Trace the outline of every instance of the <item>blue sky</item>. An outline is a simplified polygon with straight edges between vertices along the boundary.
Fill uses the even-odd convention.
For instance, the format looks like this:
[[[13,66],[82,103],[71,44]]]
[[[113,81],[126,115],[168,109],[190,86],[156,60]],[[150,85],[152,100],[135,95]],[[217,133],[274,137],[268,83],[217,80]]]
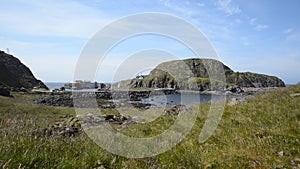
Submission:
[[[281,78],[288,84],[300,82],[298,73],[300,73],[300,9],[299,11],[300,1],[296,0],[277,1],[271,0],[205,0],[201,1],[171,0],[141,0],[137,1],[133,0],[99,0],[75,1],[67,0],[63,1],[51,0],[11,0],[2,2],[0,8],[0,51],[9,48],[11,54],[16,56],[31,69],[37,78],[49,82],[61,82],[72,81],[76,63],[84,46],[95,33],[106,25],[122,17],[143,12],[160,12],[174,15],[184,19],[199,28],[210,41],[218,53],[220,60],[234,70],[242,72],[249,71],[277,76]],[[111,60],[103,63],[103,67],[98,72],[97,81],[110,81],[115,69],[130,52],[137,50],[135,45],[141,48],[154,48],[163,44],[170,50],[177,44],[161,37],[147,36],[134,39],[125,46],[111,54]],[[185,50],[173,50],[182,59],[190,57],[191,53]]]

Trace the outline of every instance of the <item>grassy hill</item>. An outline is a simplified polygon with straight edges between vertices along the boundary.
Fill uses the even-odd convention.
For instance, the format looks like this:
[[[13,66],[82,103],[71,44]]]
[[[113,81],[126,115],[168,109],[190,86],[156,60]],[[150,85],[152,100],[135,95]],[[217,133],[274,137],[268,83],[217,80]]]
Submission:
[[[31,96],[26,95],[14,94],[15,98],[10,98],[0,97],[0,168],[36,168],[288,168],[299,167],[300,149],[300,96],[293,97],[289,94],[300,93],[300,85],[280,89],[272,92],[259,95],[251,99],[245,104],[239,104],[232,106],[227,105],[222,118],[214,135],[201,145],[198,141],[200,131],[204,123],[209,107],[209,103],[190,106],[191,110],[195,110],[199,105],[201,111],[191,132],[181,143],[169,151],[154,157],[139,159],[129,159],[111,154],[99,147],[84,134],[74,137],[38,137],[31,133],[36,129],[50,126],[75,114],[72,108],[51,107],[31,104],[29,101]],[[126,127],[121,131],[125,134],[138,137],[147,137],[161,132],[161,129],[172,124],[176,116],[175,115],[164,116],[150,123],[144,124],[136,124]]]
[[[277,77],[267,75],[248,72],[235,72],[225,65],[219,61],[211,59],[207,59],[191,58],[192,59],[178,60],[164,62],[160,64],[147,75],[143,77],[139,77],[129,80],[121,82],[124,86],[132,88],[172,88],[188,90],[217,90],[218,86],[222,89],[225,87],[237,86],[244,87],[284,87],[285,85],[283,81]],[[220,74],[224,74],[223,80]]]

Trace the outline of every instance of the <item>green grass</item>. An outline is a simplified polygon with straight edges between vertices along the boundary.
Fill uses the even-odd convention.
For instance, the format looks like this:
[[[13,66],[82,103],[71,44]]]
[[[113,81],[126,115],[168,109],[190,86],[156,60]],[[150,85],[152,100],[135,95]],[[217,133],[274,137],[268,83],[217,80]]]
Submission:
[[[100,166],[107,168],[272,168],[276,167],[281,168],[289,168],[296,167],[291,164],[291,159],[300,158],[300,97],[290,97],[290,93],[300,93],[300,85],[263,94],[249,100],[247,104],[242,105],[226,106],[222,119],[213,135],[204,143],[200,144],[198,141],[200,132],[205,120],[210,104],[201,104],[196,122],[192,130],[189,134],[180,144],[168,151],[155,157],[136,159],[132,159],[114,155],[99,147],[85,134],[75,137],[38,137],[32,134],[32,131],[41,128],[50,126],[69,117],[75,115],[74,109],[70,108],[53,107],[30,104],[28,101],[31,96],[21,95],[16,95],[15,98],[8,98],[0,97],[0,167],[6,168],[96,168]],[[144,124],[136,124],[123,128],[122,132],[130,136],[141,137],[149,137],[160,133],[174,122],[177,116],[163,116],[154,121]],[[200,105],[192,105],[190,110],[194,110]],[[285,152],[282,157],[277,154],[281,151]],[[111,113],[107,110],[106,114]]]

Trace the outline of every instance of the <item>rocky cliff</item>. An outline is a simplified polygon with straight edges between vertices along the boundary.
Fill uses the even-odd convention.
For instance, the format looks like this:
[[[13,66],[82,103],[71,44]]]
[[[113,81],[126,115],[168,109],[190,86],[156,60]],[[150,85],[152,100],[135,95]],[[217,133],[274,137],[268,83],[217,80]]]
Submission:
[[[17,58],[2,51],[0,51],[0,85],[6,88],[8,88],[12,90],[19,90],[22,88],[29,89],[33,89],[34,87],[48,89],[46,85],[41,81],[36,79],[28,67],[27,67],[18,59]]]
[[[277,77],[254,73],[248,72],[243,73],[235,72],[227,66],[220,62],[216,60],[210,59],[194,59],[178,60],[166,62],[159,64],[156,68],[151,71],[149,75],[144,76],[140,76],[136,78],[126,81],[122,81],[123,85],[126,85],[131,88],[177,88],[188,90],[216,90],[211,87],[216,85],[214,84],[220,84],[227,87],[237,86],[242,87],[284,87],[285,85],[283,81]],[[217,78],[210,78],[208,72],[211,72],[211,74],[218,74],[218,72],[224,72],[225,76],[225,81],[221,81]],[[171,72],[179,76],[175,78],[169,73]],[[189,71],[182,71],[185,69],[189,69]]]

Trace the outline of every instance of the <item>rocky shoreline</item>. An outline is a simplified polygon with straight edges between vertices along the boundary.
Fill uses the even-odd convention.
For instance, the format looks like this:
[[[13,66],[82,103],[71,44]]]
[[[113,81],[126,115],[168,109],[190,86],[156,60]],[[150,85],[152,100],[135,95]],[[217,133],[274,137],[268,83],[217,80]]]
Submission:
[[[101,108],[106,109],[118,108],[118,107],[130,105],[139,108],[146,108],[152,105],[140,103],[141,100],[153,96],[173,94],[190,93],[195,93],[205,95],[226,95],[229,105],[232,105],[240,103],[244,103],[246,99],[265,92],[272,91],[278,89],[278,87],[260,88],[250,88],[232,87],[224,91],[201,91],[175,90],[156,90],[122,91],[115,91],[111,92],[109,91],[87,92],[78,92],[74,93],[70,92],[53,92],[47,93],[39,92],[34,99],[33,102],[37,104],[41,104],[46,105],[53,106],[74,107],[73,99],[74,97],[81,98],[96,98],[98,106]],[[111,100],[122,100],[125,102],[114,102]],[[88,104],[83,106],[84,108],[89,106]]]
[[[96,99],[99,106],[104,109],[120,107],[127,103],[113,103],[112,100],[126,100],[132,105],[136,107],[143,107],[148,106],[150,105],[138,103],[142,100],[140,99],[149,98],[151,94],[151,96],[155,96],[163,94],[174,94],[178,92],[174,90],[159,91],[155,90],[154,91],[150,90],[128,91],[123,91],[119,90],[121,91],[114,91],[112,92],[108,91],[86,92],[75,92],[75,93],[63,91],[57,92],[45,93],[39,92],[34,99],[33,102],[37,104],[41,104],[46,105],[53,106],[74,107],[73,99],[76,97],[77,98],[84,99],[82,100],[89,98],[89,99],[94,98]],[[82,107],[88,107],[88,105],[86,105]]]

